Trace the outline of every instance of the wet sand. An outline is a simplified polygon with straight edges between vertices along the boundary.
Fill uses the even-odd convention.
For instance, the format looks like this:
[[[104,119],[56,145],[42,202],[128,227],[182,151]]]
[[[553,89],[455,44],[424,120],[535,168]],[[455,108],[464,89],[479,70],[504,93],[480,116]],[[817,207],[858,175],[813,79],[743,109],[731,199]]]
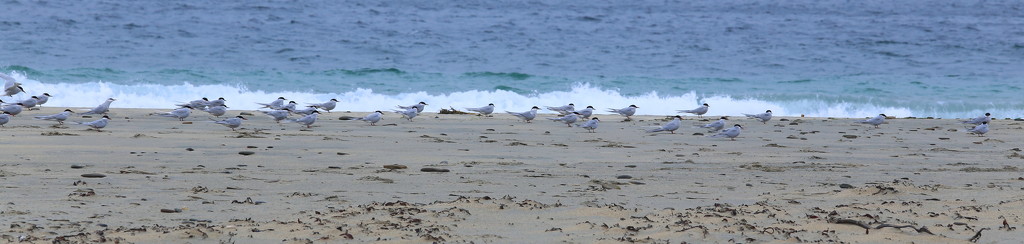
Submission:
[[[676,134],[643,132],[668,120],[662,116],[640,116],[630,123],[612,115],[598,115],[603,121],[595,134],[542,119],[527,124],[503,114],[492,117],[423,113],[411,123],[390,112],[376,127],[361,121],[338,120],[343,116],[361,117],[368,113],[325,112],[311,130],[296,124],[277,124],[264,115],[251,116],[237,132],[209,122],[206,113],[195,113],[183,123],[171,118],[148,116],[150,109],[115,109],[109,126],[100,133],[75,124],[52,127],[55,122],[31,120],[31,116],[54,114],[64,109],[47,108],[25,112],[0,129],[0,146],[5,152],[0,165],[0,227],[0,240],[7,242],[95,241],[146,243],[281,243],[363,242],[418,243],[441,242],[553,243],[638,242],[656,243],[795,242],[835,241],[865,243],[930,243],[967,242],[977,235],[979,243],[1024,243],[1020,228],[1024,220],[1023,121],[993,120],[992,131],[983,137],[967,134],[965,127],[953,119],[890,119],[878,129],[843,118],[775,118],[766,124],[735,116],[729,122],[743,124],[744,132],[735,140],[703,137],[708,131],[694,127],[708,123],[692,116],[684,116],[683,127]],[[82,174],[102,174],[104,178],[86,178]]]

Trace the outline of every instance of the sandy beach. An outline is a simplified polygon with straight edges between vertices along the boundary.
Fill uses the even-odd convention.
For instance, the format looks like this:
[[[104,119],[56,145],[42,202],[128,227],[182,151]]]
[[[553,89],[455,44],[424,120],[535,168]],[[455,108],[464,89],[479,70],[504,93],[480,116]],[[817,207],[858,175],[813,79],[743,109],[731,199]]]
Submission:
[[[52,243],[97,242],[132,243],[314,243],[371,242],[400,243],[460,242],[517,243],[609,243],[613,242],[682,243],[846,242],[860,243],[1022,243],[1024,218],[1023,121],[993,119],[991,132],[982,137],[965,133],[965,126],[952,119],[890,119],[879,128],[853,123],[856,119],[776,117],[766,124],[733,115],[730,122],[744,125],[743,133],[734,140],[704,137],[710,133],[698,127],[719,116],[686,116],[676,134],[643,132],[667,121],[665,116],[638,116],[631,123],[612,115],[596,115],[603,120],[595,134],[542,119],[527,124],[503,113],[493,117],[424,113],[409,122],[390,112],[376,127],[362,121],[338,120],[344,116],[362,117],[366,112],[325,112],[311,129],[292,123],[278,124],[255,111],[232,111],[227,114],[254,113],[237,132],[211,122],[206,114],[198,111],[184,121],[149,115],[150,109],[112,109],[110,125],[99,133],[83,126],[30,119],[63,111],[63,107],[22,112],[0,130],[0,187],[0,241],[5,242]],[[77,116],[68,121],[94,121]]]

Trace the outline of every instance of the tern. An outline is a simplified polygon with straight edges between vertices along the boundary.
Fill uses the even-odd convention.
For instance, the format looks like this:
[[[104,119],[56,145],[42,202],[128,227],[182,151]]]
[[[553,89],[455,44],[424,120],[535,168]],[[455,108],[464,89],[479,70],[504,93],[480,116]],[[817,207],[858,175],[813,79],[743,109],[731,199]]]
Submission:
[[[81,115],[100,114],[105,114],[109,112],[109,108],[111,103],[117,99],[112,98],[108,98],[105,102],[90,110],[81,114]]]
[[[13,115],[8,112],[3,112],[1,113],[0,114],[0,127],[2,127],[11,120],[9,118],[15,116]]]
[[[36,119],[45,120],[51,120],[59,122],[57,123],[62,125],[66,119],[68,119],[71,113],[75,113],[70,109],[66,109],[62,112],[57,114],[42,116],[37,116],[33,117]]]
[[[706,137],[717,138],[729,138],[732,140],[740,134],[742,130],[742,126],[738,124],[737,123],[734,127],[724,130],[723,130],[717,134],[708,136]]]
[[[674,134],[674,131],[679,129],[681,122],[681,116],[676,115],[673,120],[663,125],[659,128],[652,129],[648,130],[645,131],[648,133],[659,132],[664,131],[668,131]]]
[[[970,124],[979,125],[985,122],[990,122],[991,120],[991,114],[986,112],[984,116],[980,116],[976,118],[969,120],[962,121],[962,123],[966,124]]]
[[[220,124],[225,126],[229,128],[233,131],[237,128],[241,126],[243,120],[248,120],[241,116],[236,116],[236,117],[218,121],[215,121],[216,124]]]
[[[709,128],[711,132],[712,131],[718,131],[723,129],[726,124],[727,117],[721,117],[720,119],[716,121],[703,126],[701,127],[704,128]]]
[[[765,113],[757,114],[743,114],[748,117],[757,119],[764,124],[772,118],[772,111],[767,109]]]
[[[191,101],[185,104],[177,104],[177,106],[181,107],[185,107],[187,106],[193,108],[201,109],[206,107],[209,103],[209,99],[205,97],[202,98],[202,99]]]
[[[976,126],[972,129],[968,129],[968,133],[976,134],[980,136],[982,136],[989,131],[988,124],[990,122],[982,122],[982,123]]]
[[[417,109],[413,107],[409,107],[408,109],[402,110],[394,110],[394,112],[400,114],[409,121],[411,122],[413,118],[415,118],[418,114]]]
[[[287,119],[288,115],[289,115],[289,111],[285,110],[278,110],[262,111],[262,110],[258,112],[261,112],[271,117],[276,121],[274,122],[280,123],[280,121]]]
[[[309,104],[308,108],[309,107],[320,109],[327,111],[329,114],[331,110],[332,110],[336,108],[336,103],[337,105],[338,100],[333,98],[328,101],[323,103],[315,104]]]
[[[507,111],[505,112],[509,114],[518,117],[522,119],[526,122],[529,123],[534,119],[536,118],[536,114],[539,109],[540,111],[540,107],[534,106],[529,111],[523,112],[515,112]]]
[[[222,105],[219,105],[215,106],[210,106],[200,109],[216,117],[219,117],[227,113],[227,106]]]
[[[270,103],[256,103],[263,106],[266,108],[270,108],[276,110],[282,110],[284,107],[284,101],[286,101],[287,100],[283,97],[279,97],[278,99]]]
[[[41,106],[47,102],[50,97],[52,97],[51,95],[47,93],[43,93],[42,95],[36,96],[38,97],[37,99],[38,101],[37,106],[41,107]]]
[[[382,119],[383,113],[384,112],[379,111],[375,111],[375,112],[365,116],[366,117],[359,118],[355,120],[360,120],[364,121],[369,122],[371,126],[373,126]]]
[[[292,122],[298,123],[304,125],[308,128],[311,128],[311,125],[315,123],[317,119],[317,117],[319,113],[318,111],[314,111],[312,114],[302,117],[303,118],[288,120]]]
[[[16,94],[21,92],[25,92],[23,88],[21,87],[21,83],[16,82],[14,78],[2,73],[0,73],[0,79],[3,79],[5,81],[4,90],[5,91],[4,96],[12,96]]]
[[[702,106],[694,109],[688,110],[678,110],[679,113],[689,113],[697,115],[700,117],[708,112],[709,108],[709,105],[705,102]]]
[[[103,117],[97,120],[89,122],[75,122],[78,124],[85,125],[90,127],[99,131],[107,126],[110,119],[108,116],[104,115]]]
[[[582,124],[581,124],[577,126],[585,129],[589,132],[592,133],[596,132],[599,123],[599,119],[596,117],[594,117]]]
[[[16,115],[20,114],[23,110],[23,108],[22,103],[14,103],[16,104],[12,104],[5,106],[0,107],[0,111],[12,114],[12,115]]]
[[[426,104],[427,106],[428,104],[422,101],[417,104],[412,105],[408,106],[397,106],[402,109],[406,109],[415,108],[417,113],[421,113],[425,108]]]
[[[580,113],[576,112],[572,112],[572,113],[566,115],[562,117],[554,118],[546,118],[553,121],[561,122],[567,124],[568,127],[572,127],[572,123],[575,123],[579,118]]]
[[[631,120],[630,116],[634,115],[636,112],[636,108],[640,108],[635,105],[630,105],[630,106],[620,109],[610,109],[607,111],[612,112],[613,112],[626,117],[628,119],[626,120]]]
[[[591,117],[593,113],[594,109],[595,110],[593,106],[588,106],[584,109],[576,111],[577,112],[578,112],[580,117],[583,118],[587,119]]]
[[[550,106],[546,107],[546,109],[557,112],[562,115],[570,114],[571,113],[575,111],[573,102],[568,104],[568,105],[557,107],[552,107]]]
[[[873,127],[878,128],[879,125],[884,123],[885,121],[886,115],[884,114],[879,114],[879,115],[873,118],[865,120],[859,121],[856,122],[858,123],[869,124],[875,126]]]
[[[490,116],[494,111],[495,107],[493,103],[489,103],[487,106],[475,108],[465,108],[469,111],[472,111],[480,113],[482,115],[486,116]]]
[[[192,107],[187,105],[180,108],[179,108],[169,112],[158,113],[154,114],[160,116],[165,117],[170,117],[179,119],[179,121],[182,121],[190,115],[192,108]]]

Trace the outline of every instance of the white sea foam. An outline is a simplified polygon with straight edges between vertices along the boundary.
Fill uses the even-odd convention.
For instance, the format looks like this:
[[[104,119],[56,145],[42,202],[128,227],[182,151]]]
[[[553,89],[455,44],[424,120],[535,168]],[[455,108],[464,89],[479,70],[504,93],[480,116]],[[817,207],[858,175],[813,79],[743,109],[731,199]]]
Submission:
[[[370,89],[357,89],[353,91],[336,93],[269,92],[249,90],[242,86],[181,84],[177,85],[161,85],[147,84],[125,85],[102,82],[72,83],[43,83],[29,79],[23,75],[15,73],[13,77],[23,84],[28,94],[17,94],[13,100],[20,100],[47,92],[54,96],[46,105],[52,107],[93,107],[109,97],[119,99],[112,104],[112,108],[146,108],[163,109],[170,108],[177,104],[205,97],[212,99],[224,97],[231,109],[254,110],[259,108],[258,103],[268,103],[281,96],[301,104],[322,102],[336,97],[340,102],[335,111],[357,111],[392,110],[397,105],[410,105],[422,101],[428,103],[428,112],[450,107],[462,110],[467,107],[477,107],[492,103],[496,104],[496,111],[525,111],[534,106],[559,106],[574,102],[578,108],[594,106],[600,114],[607,114],[606,110],[610,108],[622,108],[633,104],[639,107],[637,115],[675,115],[677,110],[696,108],[700,103],[709,103],[711,107],[708,116],[738,116],[744,113],[760,113],[771,109],[776,116],[844,117],[856,118],[873,116],[882,113],[898,117],[912,116],[969,117],[986,112],[981,110],[949,114],[933,111],[913,111],[907,108],[854,103],[812,100],[778,101],[769,101],[753,99],[738,99],[728,96],[699,96],[695,91],[675,96],[665,96],[653,91],[638,96],[624,96],[615,90],[592,86],[585,83],[575,85],[568,91],[556,91],[525,95],[503,90],[485,91],[472,90],[438,94],[423,92],[392,94],[377,93]],[[1009,115],[1012,111],[1005,111],[1001,114]],[[551,113],[545,110],[541,113]]]

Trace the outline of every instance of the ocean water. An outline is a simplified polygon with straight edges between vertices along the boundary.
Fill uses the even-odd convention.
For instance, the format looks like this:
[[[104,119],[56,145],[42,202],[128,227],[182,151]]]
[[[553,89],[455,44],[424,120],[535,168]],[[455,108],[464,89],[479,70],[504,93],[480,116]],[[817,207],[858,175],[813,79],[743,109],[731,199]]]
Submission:
[[[1024,115],[1024,1],[1003,0],[981,1],[850,1],[842,0],[742,1],[262,1],[229,2],[206,0],[170,1],[49,1],[1,0],[5,14],[0,19],[0,71],[16,78],[29,93],[0,99],[22,99],[45,92],[54,95],[48,106],[93,107],[109,97],[120,99],[112,107],[163,108],[203,97],[225,97],[233,109],[256,109],[256,102],[270,102],[280,95],[304,104],[339,98],[339,110],[375,111],[426,101],[429,109],[475,107],[495,102],[498,110],[526,111],[530,106],[591,105],[601,110],[637,104],[639,114],[666,115],[709,102],[712,114],[733,115],[771,110],[777,115],[865,117],[883,113],[893,116],[973,117],[989,111],[998,118]]]

